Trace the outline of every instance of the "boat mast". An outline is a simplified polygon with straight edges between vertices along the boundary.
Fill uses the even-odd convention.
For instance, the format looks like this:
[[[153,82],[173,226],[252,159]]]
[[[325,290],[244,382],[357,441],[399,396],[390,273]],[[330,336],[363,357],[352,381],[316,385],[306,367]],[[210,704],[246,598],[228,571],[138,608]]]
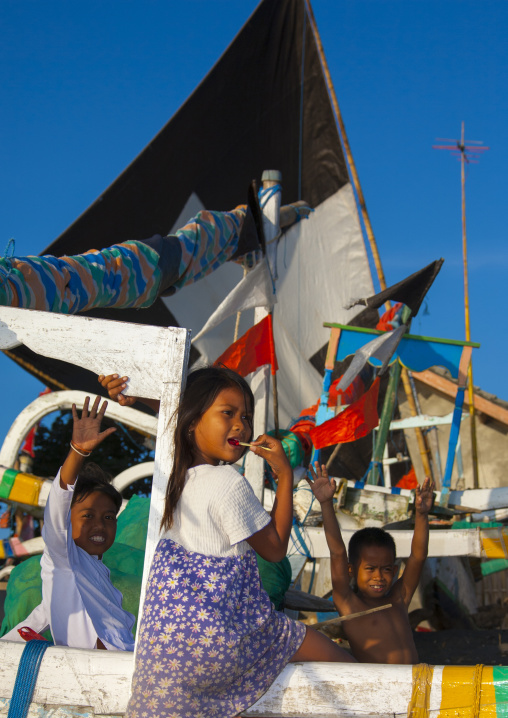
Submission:
[[[354,187],[357,195],[362,217],[372,254],[379,282],[382,290],[386,289],[386,282],[376,241],[366,206],[366,204],[356,168],[351,151],[345,127],[338,103],[319,33],[315,20],[312,8],[309,0],[305,0],[307,10],[312,30],[314,35],[328,90],[336,118],[345,152]]]
[[[387,286],[376,241],[366,206],[365,200],[347,136],[345,127],[338,103],[319,33],[311,5],[309,0],[305,0],[308,16],[314,36],[332,104],[337,122],[348,165],[368,240],[381,290],[385,290]],[[415,431],[424,471],[426,476],[432,475],[429,457],[430,452],[425,436],[420,428],[416,428]],[[413,394],[408,371],[402,366],[401,377],[411,415],[418,416],[418,412]],[[391,397],[390,406],[385,403],[383,414],[389,414],[388,424],[392,417],[393,408],[396,396],[396,390],[388,393]],[[376,443],[374,461],[376,456],[382,457],[384,448],[378,441]],[[378,439],[383,435],[378,432]],[[386,307],[391,307],[388,301]]]
[[[468,282],[467,247],[466,218],[465,175],[465,163],[466,159],[464,139],[464,122],[462,122],[461,129],[461,140],[460,144],[461,160],[461,204],[462,226],[463,254],[464,282],[465,337],[469,342],[471,337],[470,328],[469,295]],[[468,367],[468,392],[471,434],[473,481],[473,488],[479,488],[477,441],[475,411],[474,402],[474,392],[472,358]]]
[[[465,335],[466,341],[471,341],[470,326],[469,296],[467,252],[466,213],[465,178],[465,163],[476,163],[481,153],[489,149],[488,147],[483,147],[481,141],[471,141],[469,145],[465,145],[465,124],[461,122],[461,140],[444,140],[455,143],[451,145],[435,145],[434,149],[448,149],[452,154],[460,159],[461,165],[461,208],[464,287]],[[478,456],[475,411],[474,402],[474,392],[472,358],[468,368],[468,397],[470,420],[473,481],[473,488],[479,488]]]

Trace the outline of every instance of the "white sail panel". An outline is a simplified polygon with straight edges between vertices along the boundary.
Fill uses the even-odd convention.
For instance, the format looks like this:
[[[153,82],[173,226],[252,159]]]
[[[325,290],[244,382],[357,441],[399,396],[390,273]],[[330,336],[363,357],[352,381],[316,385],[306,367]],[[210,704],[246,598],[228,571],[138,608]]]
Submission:
[[[316,402],[321,390],[321,377],[310,362],[311,357],[328,341],[329,330],[323,327],[323,322],[347,323],[360,311],[359,307],[344,309],[353,295],[373,293],[372,280],[351,185],[347,184],[319,205],[308,219],[293,226],[279,241],[278,260],[277,304],[274,309],[274,334],[279,367],[278,375],[280,426],[284,427],[305,408]],[[211,313],[243,277],[243,269],[231,261],[198,283],[186,287],[164,301],[180,325],[197,333],[205,323]],[[203,362],[212,363],[234,340],[235,317],[231,317],[196,341],[195,345],[201,353]],[[198,197],[191,197],[178,221],[185,224],[189,210],[194,212],[200,209]],[[253,325],[253,311],[242,313],[240,335]]]

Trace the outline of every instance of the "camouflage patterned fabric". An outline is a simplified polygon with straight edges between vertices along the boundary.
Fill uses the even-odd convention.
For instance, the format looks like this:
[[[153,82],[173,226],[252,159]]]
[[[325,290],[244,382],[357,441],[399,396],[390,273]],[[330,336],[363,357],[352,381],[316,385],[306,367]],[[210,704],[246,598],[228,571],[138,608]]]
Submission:
[[[229,212],[202,211],[174,235],[163,237],[157,236],[144,241],[129,241],[101,250],[92,250],[80,255],[57,258],[52,256],[8,257],[0,259],[0,305],[71,314],[95,308],[137,308],[148,307],[163,293],[170,293],[209,274],[235,254],[246,210],[243,206]]]

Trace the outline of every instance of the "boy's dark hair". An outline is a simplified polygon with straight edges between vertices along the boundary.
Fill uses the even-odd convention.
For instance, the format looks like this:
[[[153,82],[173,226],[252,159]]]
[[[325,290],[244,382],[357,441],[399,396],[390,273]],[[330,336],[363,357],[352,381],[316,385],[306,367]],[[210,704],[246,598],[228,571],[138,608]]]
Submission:
[[[360,555],[363,548],[369,546],[379,546],[388,548],[393,551],[394,562],[396,557],[396,547],[393,537],[386,531],[380,528],[372,527],[367,527],[354,533],[350,540],[348,549],[349,563],[355,565],[360,559]]]
[[[94,492],[100,492],[105,494],[111,498],[115,505],[117,514],[120,509],[123,500],[121,495],[115,487],[111,485],[112,477],[108,474],[99,466],[93,462],[88,462],[81,470],[75,484],[73,495],[71,502],[71,508],[76,503],[83,501],[87,496]]]
[[[190,430],[191,425],[199,420],[214,402],[219,393],[225,389],[236,388],[243,393],[247,410],[253,415],[254,398],[250,387],[244,378],[232,370],[222,366],[210,366],[193,371],[189,374],[185,389],[182,393],[177,414],[177,421],[174,436],[175,453],[173,467],[167,485],[164,511],[161,522],[161,529],[168,530],[172,524],[174,510],[180,498],[184,487],[187,470],[191,467],[197,456],[195,442],[193,434]]]

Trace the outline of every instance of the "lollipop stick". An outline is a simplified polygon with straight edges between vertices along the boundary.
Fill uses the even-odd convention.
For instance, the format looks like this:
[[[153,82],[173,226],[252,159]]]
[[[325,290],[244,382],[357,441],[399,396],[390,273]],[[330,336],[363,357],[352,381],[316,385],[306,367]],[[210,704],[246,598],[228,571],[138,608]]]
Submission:
[[[253,445],[245,442],[238,442],[239,445],[250,447]],[[268,451],[272,451],[272,449],[268,447],[262,445],[257,448],[260,448]]]

